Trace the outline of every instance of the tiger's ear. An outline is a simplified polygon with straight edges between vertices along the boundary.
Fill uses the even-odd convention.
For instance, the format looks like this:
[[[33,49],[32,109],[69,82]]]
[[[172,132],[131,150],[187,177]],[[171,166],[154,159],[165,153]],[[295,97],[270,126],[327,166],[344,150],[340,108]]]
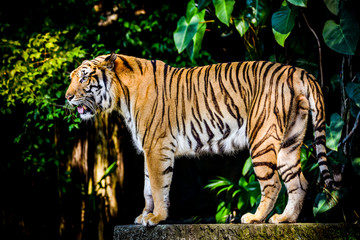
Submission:
[[[104,66],[111,70],[113,69],[115,65],[115,61],[117,57],[117,53],[116,55],[113,51],[109,56],[106,57],[103,63]]]
[[[81,64],[81,65],[88,64],[91,62],[88,60],[84,60]]]

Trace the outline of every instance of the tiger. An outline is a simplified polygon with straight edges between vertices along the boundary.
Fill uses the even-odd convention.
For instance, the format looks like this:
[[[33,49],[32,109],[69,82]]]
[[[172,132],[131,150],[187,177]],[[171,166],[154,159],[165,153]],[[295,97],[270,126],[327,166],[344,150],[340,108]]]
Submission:
[[[326,152],[325,109],[322,91],[314,76],[298,67],[265,61],[248,61],[221,63],[198,67],[180,68],[173,67],[160,60],[148,60],[114,53],[99,56],[91,60],[86,60],[70,74],[71,81],[65,95],[68,103],[76,108],[82,120],[92,119],[99,112],[118,112],[129,130],[135,148],[144,155],[144,193],[145,206],[141,214],[135,218],[135,224],[154,226],[166,220],[170,205],[169,193],[174,169],[175,158],[182,156],[199,156],[203,154],[226,154],[233,153],[247,147],[249,150],[255,175],[261,189],[261,198],[255,213],[247,213],[241,216],[241,223],[264,223],[272,210],[282,186],[281,179],[287,189],[288,201],[282,214],[275,214],[268,219],[268,223],[295,223],[302,208],[308,184],[301,170],[300,154],[310,111],[314,134],[314,144],[319,168],[325,187],[334,188],[334,181],[328,166]]]

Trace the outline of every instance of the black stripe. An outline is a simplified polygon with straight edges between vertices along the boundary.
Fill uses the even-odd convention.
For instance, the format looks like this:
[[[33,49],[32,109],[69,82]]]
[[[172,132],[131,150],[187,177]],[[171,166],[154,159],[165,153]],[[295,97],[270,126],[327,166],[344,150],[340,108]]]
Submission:
[[[285,142],[283,142],[280,147],[281,148],[286,148],[293,145],[294,144],[298,142],[298,138],[300,134],[301,133],[298,133],[286,139]]]
[[[223,117],[222,113],[219,107],[215,94],[212,86],[210,86],[211,94],[212,98],[211,98],[215,108],[216,112],[220,114],[221,117]]]
[[[169,166],[168,168],[164,170],[162,174],[165,175],[173,172],[174,171],[173,167]]]
[[[133,71],[133,68],[128,64],[130,63],[126,60],[127,59],[120,55],[117,56],[123,61],[124,66],[130,70],[131,71]]]
[[[301,171],[301,168],[300,168],[294,173],[292,172],[288,174],[289,175],[283,177],[284,184],[285,183],[286,183],[290,181],[296,177],[300,175]]]
[[[205,120],[204,121],[204,122],[207,134],[208,134],[209,140],[208,138],[208,143],[210,143],[210,142],[213,138],[214,137],[214,133],[213,133]]]
[[[274,144],[272,144],[268,146],[264,149],[260,151],[256,154],[253,154],[252,158],[254,159],[268,153],[272,151],[276,157],[277,154],[275,150]]]
[[[272,169],[274,172],[277,168],[276,164],[274,164],[270,162],[253,162],[253,167],[265,166]]]
[[[143,71],[141,62],[137,59],[135,59],[135,63],[136,62],[141,73],[141,75],[143,75]]]
[[[191,133],[195,140],[196,140],[197,144],[196,149],[195,147],[195,151],[199,151],[203,146],[203,143],[202,143],[198,133],[195,128],[192,122],[190,122],[191,126]]]
[[[327,166],[327,161],[325,160],[318,162],[318,165],[321,166]]]
[[[106,90],[107,88],[107,80],[108,82],[105,72],[105,70],[102,70],[102,76],[105,88]]]
[[[324,136],[320,136],[315,139],[315,144],[318,145],[325,145],[326,143],[326,137]]]
[[[325,157],[326,158],[327,157],[325,152],[319,152],[321,153],[317,154],[317,159],[322,158],[320,157]]]
[[[166,64],[165,63],[164,70],[164,74],[163,72],[164,76],[164,94],[167,99],[167,91],[166,88],[167,90],[166,85],[167,75],[168,67],[170,67]],[[170,90],[171,92],[171,89]]]

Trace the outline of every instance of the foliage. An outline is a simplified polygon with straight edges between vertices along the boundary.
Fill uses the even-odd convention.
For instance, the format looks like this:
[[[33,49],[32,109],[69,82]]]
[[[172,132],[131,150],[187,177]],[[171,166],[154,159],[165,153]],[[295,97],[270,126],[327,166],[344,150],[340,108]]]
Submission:
[[[295,19],[298,13],[295,8],[290,8],[286,1],[283,1],[283,2],[279,10],[272,15],[272,30],[274,34],[275,39],[280,46],[284,47],[285,41],[287,39],[291,32],[295,24]]]
[[[342,120],[340,115],[337,113],[335,113],[331,115],[330,122],[330,126],[326,126],[326,146],[330,149],[337,151],[338,149],[338,145],[341,137],[342,131],[344,124],[343,120]]]
[[[81,47],[77,47],[73,44],[66,41],[67,31],[51,33],[36,34],[28,39],[27,43],[23,44],[19,41],[15,41],[7,39],[1,39],[2,59],[0,91],[1,100],[4,104],[1,107],[2,114],[11,114],[13,108],[19,105],[25,105],[27,110],[25,114],[27,119],[24,125],[24,131],[14,141],[19,142],[29,131],[36,131],[42,134],[33,136],[26,135],[28,137],[23,141],[29,141],[28,147],[24,152],[24,161],[30,161],[30,166],[34,167],[36,171],[45,171],[45,166],[47,161],[55,161],[54,163],[59,165],[59,159],[55,156],[46,156],[44,152],[39,151],[39,149],[48,148],[56,148],[52,143],[54,137],[49,132],[54,133],[54,127],[57,121],[66,119],[69,124],[70,132],[74,127],[78,128],[79,119],[69,113],[69,109],[62,105],[63,101],[58,101],[64,97],[64,87],[68,82],[68,73],[72,67],[71,63],[76,59],[80,59],[85,56],[85,52]]]
[[[223,223],[227,221],[230,215],[235,218],[233,211],[235,210],[236,214],[243,214],[251,210],[254,210],[258,204],[260,200],[260,189],[258,181],[255,180],[255,175],[251,166],[251,158],[249,157],[245,162],[244,166],[242,171],[243,175],[238,182],[234,182],[226,178],[222,177],[212,180],[204,188],[213,191],[217,190],[216,196],[221,196],[221,193],[226,193],[220,199],[218,204],[216,218],[216,222]]]
[[[340,0],[336,1],[324,0],[324,2],[331,12],[340,16],[340,25],[333,20],[327,20],[323,29],[323,39],[328,46],[335,51],[343,54],[354,55],[356,50],[360,33],[359,27],[359,23],[355,16],[354,12],[349,10],[352,8],[351,1]],[[270,11],[268,7],[268,1],[260,0],[247,0],[245,7],[240,11],[235,11],[236,7],[235,1],[229,0],[213,0],[214,11],[217,19],[228,27],[235,28],[239,33],[241,37],[244,37],[245,43],[247,38],[243,36],[250,30],[259,27],[266,27],[265,23]],[[196,25],[203,22],[202,26],[206,26],[205,23],[213,20],[205,20],[204,16],[198,18],[198,12],[204,13],[204,6],[209,7],[211,0],[201,1],[198,6],[191,0],[186,11],[186,18],[182,17],[178,22],[177,28],[174,34],[175,44],[180,54],[186,47],[197,50],[189,55],[191,59],[195,58],[201,47],[201,39],[200,44],[196,45],[191,40],[195,35],[202,39],[204,34],[204,30]],[[280,46],[284,47],[285,42],[294,28],[296,18],[307,5],[307,0],[284,0],[281,5],[279,10],[273,13],[271,19],[271,25],[275,40]],[[257,35],[258,31],[252,31]],[[249,45],[254,48],[255,44]],[[178,40],[183,38],[183,41]]]

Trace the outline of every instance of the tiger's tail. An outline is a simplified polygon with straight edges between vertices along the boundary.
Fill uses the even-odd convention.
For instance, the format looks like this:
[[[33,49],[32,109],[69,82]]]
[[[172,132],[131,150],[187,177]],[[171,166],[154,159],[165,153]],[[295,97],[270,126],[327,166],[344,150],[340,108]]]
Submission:
[[[307,75],[310,86],[309,102],[312,115],[312,121],[314,133],[315,140],[316,156],[318,162],[319,168],[321,175],[326,187],[331,190],[338,189],[337,184],[334,180],[329,170],[328,165],[326,150],[326,126],[325,109],[322,91],[319,85],[315,79],[312,75]]]

